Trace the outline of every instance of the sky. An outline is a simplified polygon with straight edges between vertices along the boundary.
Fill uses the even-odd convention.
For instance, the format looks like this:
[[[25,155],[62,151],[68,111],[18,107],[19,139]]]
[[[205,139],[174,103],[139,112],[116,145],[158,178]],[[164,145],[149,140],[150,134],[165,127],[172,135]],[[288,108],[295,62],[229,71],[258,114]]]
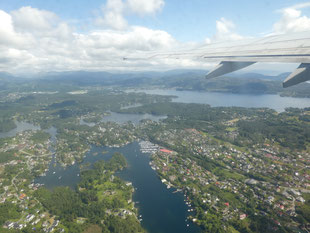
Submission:
[[[262,37],[271,35],[304,31],[310,31],[310,1],[284,0],[193,0],[187,1],[171,0],[51,0],[0,0],[0,71],[10,72],[14,74],[80,70],[99,71],[125,71],[158,70],[184,68],[197,69],[209,69],[216,64],[188,59],[174,60],[168,60],[124,62],[122,57],[133,57],[153,52],[177,51],[181,49],[195,48],[212,43]],[[268,64],[258,64],[250,69],[259,70],[289,71],[298,65]]]

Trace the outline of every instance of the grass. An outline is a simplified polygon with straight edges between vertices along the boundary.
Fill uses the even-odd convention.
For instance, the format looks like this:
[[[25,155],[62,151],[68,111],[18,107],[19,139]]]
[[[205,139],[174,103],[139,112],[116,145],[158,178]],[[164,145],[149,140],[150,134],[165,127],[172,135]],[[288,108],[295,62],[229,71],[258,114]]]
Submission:
[[[100,233],[102,232],[102,228],[97,225],[93,224],[91,225],[90,225],[82,232],[85,233]]]
[[[232,132],[237,130],[237,128],[235,127],[227,127],[225,130],[229,132]]]

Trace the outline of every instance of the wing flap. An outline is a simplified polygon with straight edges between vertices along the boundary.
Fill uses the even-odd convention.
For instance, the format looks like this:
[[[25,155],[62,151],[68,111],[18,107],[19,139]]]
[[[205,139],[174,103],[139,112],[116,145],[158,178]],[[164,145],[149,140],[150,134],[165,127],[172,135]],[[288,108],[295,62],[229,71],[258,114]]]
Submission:
[[[255,63],[256,62],[238,62],[224,61],[219,64],[219,65],[209,72],[206,76],[207,79],[209,79],[223,75],[237,70],[242,69]]]
[[[309,81],[310,79],[310,64],[308,63],[302,63],[296,70],[287,77],[283,83],[283,87],[285,88],[298,84],[302,82]]]

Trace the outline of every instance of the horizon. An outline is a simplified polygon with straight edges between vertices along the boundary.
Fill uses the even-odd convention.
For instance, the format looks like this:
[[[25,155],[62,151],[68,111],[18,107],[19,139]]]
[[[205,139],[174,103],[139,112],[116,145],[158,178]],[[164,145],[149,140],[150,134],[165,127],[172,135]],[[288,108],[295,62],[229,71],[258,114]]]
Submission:
[[[136,0],[109,0],[105,1],[93,0],[86,4],[81,1],[67,1],[63,3],[52,1],[14,1],[0,3],[0,17],[1,21],[0,30],[3,36],[0,40],[0,71],[8,72],[17,75],[23,74],[34,75],[43,72],[57,72],[85,70],[89,71],[126,72],[171,70],[176,69],[211,69],[216,64],[207,62],[188,59],[165,59],[150,61],[139,61],[128,63],[124,62],[122,58],[151,52],[176,51],[199,47],[219,42],[256,38],[272,35],[310,31],[310,2],[301,2],[296,0],[274,1],[246,2],[238,0],[232,7],[228,1],[218,2],[212,2],[196,0],[192,3],[179,3],[175,0],[152,0],[148,1]],[[258,72],[263,69],[266,74],[272,74],[293,71],[298,64],[257,63],[242,72]]]

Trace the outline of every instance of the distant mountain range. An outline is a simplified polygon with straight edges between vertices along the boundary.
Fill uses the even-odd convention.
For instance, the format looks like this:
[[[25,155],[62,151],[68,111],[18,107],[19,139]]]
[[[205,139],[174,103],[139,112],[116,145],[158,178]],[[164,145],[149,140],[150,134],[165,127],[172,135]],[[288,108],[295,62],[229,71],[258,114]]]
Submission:
[[[287,96],[310,97],[310,84],[306,83],[285,89],[282,88],[282,82],[290,73],[284,73],[274,76],[270,76],[257,73],[232,73],[225,76],[209,80],[204,79],[208,71],[204,70],[176,69],[178,70],[172,70],[160,72],[154,71],[140,72],[115,73],[102,71],[98,72],[80,71],[58,72],[52,72],[36,75],[32,80],[43,85],[46,83],[61,83],[69,85],[80,86],[104,85],[106,86],[135,87],[146,88],[155,86],[161,88],[173,88],[181,90],[210,91],[254,94],[279,94]],[[4,88],[7,83],[19,81],[29,82],[31,79],[22,79],[8,73],[0,72],[0,87]]]
[[[191,76],[192,77],[204,77],[208,72],[208,70],[186,69],[174,69],[176,70],[160,71],[131,72],[122,73],[99,71],[100,72],[84,71],[74,71],[56,72],[52,72],[42,73],[32,76],[36,79],[59,80],[68,81],[79,82],[84,79],[88,82],[100,82],[100,80],[104,80],[112,78],[115,80],[116,79],[147,78],[154,78],[175,77],[182,78]],[[270,76],[257,73],[233,73],[225,76],[243,78],[251,78],[269,80],[284,80],[289,73],[283,73],[279,75],[275,76]],[[0,72],[0,80],[6,80],[8,81],[14,79],[14,80],[24,78],[22,75],[17,76],[11,74],[7,72]]]

